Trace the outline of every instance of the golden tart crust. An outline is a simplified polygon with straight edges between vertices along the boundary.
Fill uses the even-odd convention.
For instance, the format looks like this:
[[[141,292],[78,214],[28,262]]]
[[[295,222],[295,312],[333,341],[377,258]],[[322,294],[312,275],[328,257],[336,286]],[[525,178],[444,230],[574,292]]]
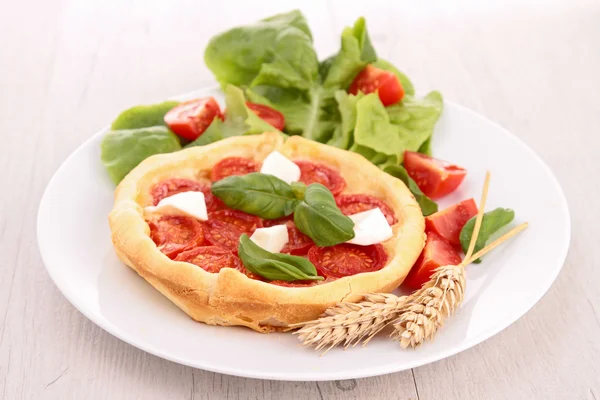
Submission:
[[[127,175],[116,189],[114,206],[109,216],[113,244],[119,258],[195,320],[214,325],[242,325],[260,332],[280,330],[288,325],[317,318],[325,309],[341,301],[358,301],[361,294],[372,292],[389,292],[402,283],[423,248],[425,240],[423,216],[419,206],[403,182],[383,172],[360,155],[295,136],[284,140],[278,133],[265,133],[261,135],[233,137],[205,146],[191,148],[177,152],[149,157]],[[324,164],[338,171],[348,183],[343,193],[357,193],[373,195],[385,201],[393,210],[398,221],[393,227],[394,236],[382,244],[388,256],[387,264],[379,271],[354,275],[309,287],[283,287],[252,279],[236,270],[226,268],[214,275],[190,263],[173,261],[159,251],[149,235],[149,227],[144,218],[144,207],[152,203],[151,188],[157,183],[170,178],[188,178],[208,181],[212,167],[223,158],[235,156],[252,159],[259,163],[275,149],[293,160],[306,160]]]

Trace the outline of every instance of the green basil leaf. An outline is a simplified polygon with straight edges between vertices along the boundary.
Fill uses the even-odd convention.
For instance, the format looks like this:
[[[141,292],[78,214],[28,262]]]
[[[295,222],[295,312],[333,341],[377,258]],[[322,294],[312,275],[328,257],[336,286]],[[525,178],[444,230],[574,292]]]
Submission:
[[[483,216],[479,234],[475,245],[474,252],[475,253],[484,248],[491,236],[499,230],[513,221],[515,215],[514,210],[502,208],[497,208],[491,211],[486,212]],[[463,227],[460,234],[460,238],[461,246],[464,252],[468,250],[473,232],[476,218],[476,216],[470,219]],[[478,264],[482,259],[478,259],[473,262]]]
[[[291,186],[293,192],[298,200],[303,200],[305,195],[306,187],[307,187],[304,183],[300,182],[292,182],[290,186]]]
[[[250,240],[247,234],[243,234],[240,238],[238,249],[238,254],[245,267],[252,272],[270,280],[282,280],[286,281],[305,280],[322,280],[323,278],[317,275],[316,267],[307,259],[302,257],[279,253],[272,253],[263,249]]]
[[[303,201],[299,203],[294,213],[294,220],[295,224],[299,230],[311,238],[317,246],[331,246],[348,241],[354,237],[354,225],[353,221],[342,213],[337,206],[334,198],[331,192],[324,186],[317,183],[309,184],[306,189]]]
[[[259,173],[250,173],[250,174],[239,176],[229,176],[217,182],[212,185],[211,192],[225,203],[228,207],[267,219],[275,219],[292,214],[299,200],[297,198],[291,186],[282,180],[271,175]]]
[[[400,165],[387,165],[382,169],[387,173],[403,181],[407,186],[415,198],[421,209],[424,216],[430,215],[438,211],[438,205],[423,193],[415,182],[408,174],[405,168]]]

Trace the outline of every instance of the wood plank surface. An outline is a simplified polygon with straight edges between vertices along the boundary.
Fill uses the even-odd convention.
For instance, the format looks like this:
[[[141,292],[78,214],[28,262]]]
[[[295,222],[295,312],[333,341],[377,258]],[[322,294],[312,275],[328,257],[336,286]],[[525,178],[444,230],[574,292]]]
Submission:
[[[409,371],[374,378],[331,382],[280,382],[238,378],[185,367],[148,354],[114,338],[81,315],[57,290],[44,268],[37,247],[35,225],[38,203],[46,184],[61,162],[79,145],[129,105],[156,101],[215,82],[203,62],[203,49],[212,35],[229,27],[299,6],[297,1],[120,1],[106,0],[2,1],[0,18],[0,399],[416,399],[600,399],[600,206],[600,157],[600,1],[506,2],[302,1],[321,58],[338,49],[340,31],[361,15],[367,17],[372,39],[380,55],[395,62],[410,76],[420,92],[438,88],[448,100],[458,102],[499,122],[536,150],[554,170],[569,200],[573,224],[572,243],[566,264],[554,286],[532,310],[509,328],[478,346],[450,358]]]

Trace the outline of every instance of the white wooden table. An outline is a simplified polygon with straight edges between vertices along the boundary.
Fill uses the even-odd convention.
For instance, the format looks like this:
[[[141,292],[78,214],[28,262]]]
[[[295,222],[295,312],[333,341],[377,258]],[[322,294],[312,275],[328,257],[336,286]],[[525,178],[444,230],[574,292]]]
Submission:
[[[286,1],[165,1],[159,2],[98,0],[76,1],[3,1],[0,14],[0,399],[305,399],[600,399],[600,183],[600,2],[564,1],[540,4],[501,1],[488,4],[446,2],[433,4],[367,1],[352,3],[340,1],[302,2],[322,58],[337,49],[342,28],[365,14],[377,52],[406,70],[420,92],[437,88],[450,100],[461,103],[499,122],[535,149],[554,169],[570,203],[573,226],[572,246],[565,267],[550,291],[528,314],[497,336],[454,357],[410,371],[369,379],[321,383],[292,383],[236,378],[177,365],[138,350],[105,333],[75,310],[57,290],[43,267],[36,244],[35,219],[40,196],[51,175],[70,152],[129,105],[152,102],[214,82],[203,62],[203,49],[211,35],[226,28],[295,7]]]

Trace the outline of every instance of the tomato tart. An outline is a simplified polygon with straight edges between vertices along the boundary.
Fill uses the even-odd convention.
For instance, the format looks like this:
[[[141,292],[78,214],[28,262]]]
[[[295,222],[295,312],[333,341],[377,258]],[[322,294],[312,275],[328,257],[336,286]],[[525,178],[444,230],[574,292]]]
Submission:
[[[214,325],[240,325],[262,332],[281,330],[292,324],[315,319],[327,308],[341,301],[358,301],[363,293],[391,291],[400,285],[419,256],[425,241],[425,224],[421,209],[403,182],[383,172],[360,155],[295,136],[284,139],[279,133],[266,133],[259,135],[233,137],[205,146],[189,148],[178,152],[151,156],[142,162],[125,177],[116,189],[114,207],[109,216],[112,239],[119,258],[195,320]],[[306,185],[324,187],[329,191],[334,207],[347,216],[378,208],[391,228],[389,237],[379,243],[360,245],[348,240],[332,246],[318,246],[289,211],[283,217],[268,219],[229,207],[211,189],[219,180],[259,172],[266,158],[274,151],[286,157],[299,167],[298,181]],[[245,266],[241,244],[245,236],[273,228],[287,234],[285,243],[278,253],[313,264],[318,275],[309,280],[268,278]],[[205,217],[159,213],[160,207],[169,199],[187,192],[194,192],[204,199]]]

